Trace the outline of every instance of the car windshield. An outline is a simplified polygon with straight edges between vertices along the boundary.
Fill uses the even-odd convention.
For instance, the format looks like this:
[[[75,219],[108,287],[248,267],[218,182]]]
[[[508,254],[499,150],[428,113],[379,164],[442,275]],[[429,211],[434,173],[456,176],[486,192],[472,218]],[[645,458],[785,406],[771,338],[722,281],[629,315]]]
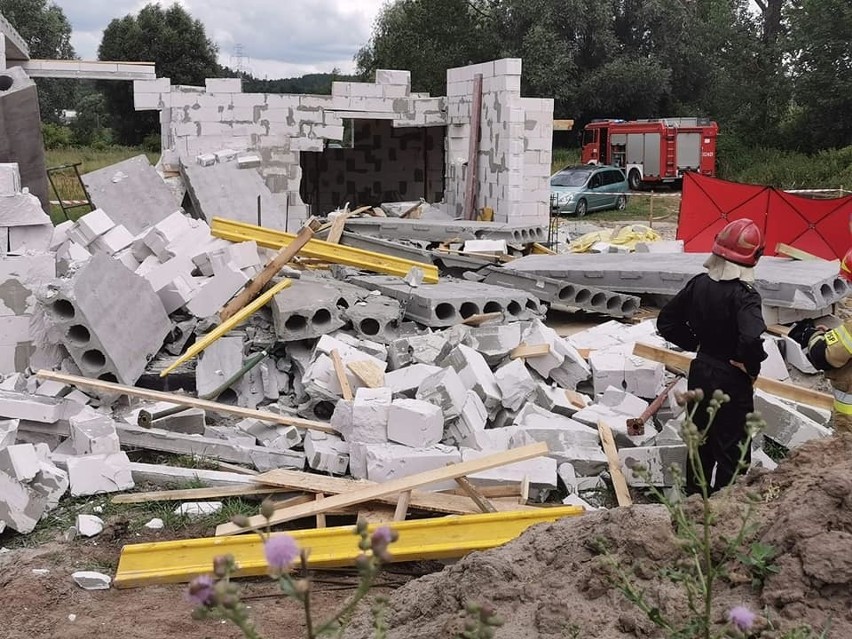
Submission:
[[[562,187],[576,187],[583,186],[587,180],[590,174],[588,171],[562,171],[553,176],[550,181],[551,186]]]

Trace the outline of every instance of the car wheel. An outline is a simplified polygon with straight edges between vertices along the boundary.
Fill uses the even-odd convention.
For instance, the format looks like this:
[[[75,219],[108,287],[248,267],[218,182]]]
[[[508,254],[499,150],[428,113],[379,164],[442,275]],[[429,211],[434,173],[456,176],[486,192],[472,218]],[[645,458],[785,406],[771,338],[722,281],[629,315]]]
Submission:
[[[627,199],[625,195],[620,195],[616,200],[616,210],[623,211],[626,207],[627,203]]]
[[[628,180],[629,186],[631,190],[640,190],[642,181],[639,171],[634,169],[629,172]]]
[[[581,217],[585,216],[588,210],[588,206],[585,199],[580,199],[576,205],[575,212],[577,217]]]

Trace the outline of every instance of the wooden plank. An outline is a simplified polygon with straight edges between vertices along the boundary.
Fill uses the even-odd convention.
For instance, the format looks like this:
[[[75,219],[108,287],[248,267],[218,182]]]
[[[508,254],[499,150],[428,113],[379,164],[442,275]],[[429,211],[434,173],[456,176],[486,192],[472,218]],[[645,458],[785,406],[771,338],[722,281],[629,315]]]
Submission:
[[[574,121],[573,119],[553,119],[553,131],[569,131],[573,129]]]
[[[525,475],[521,486],[521,493],[520,497],[519,502],[522,505],[526,504],[529,500],[530,484],[531,483],[528,475]]]
[[[537,357],[547,355],[550,351],[550,346],[547,344],[538,344],[530,345],[522,343],[512,350],[509,355],[511,359],[525,358],[532,357]]]
[[[489,499],[506,498],[516,498],[522,495],[522,483],[493,486],[476,486],[478,492]],[[440,492],[444,494],[462,495],[467,496],[467,493],[460,488]]]
[[[393,521],[403,521],[406,519],[411,498],[411,491],[405,491],[399,495],[393,517]]]
[[[44,370],[39,370],[36,375],[40,379],[58,381],[66,384],[99,391],[122,394],[132,397],[203,409],[219,414],[231,415],[243,418],[254,418],[264,422],[285,425],[290,425],[322,432],[337,434],[327,423],[282,415],[269,412],[223,404],[182,395],[127,386],[115,383]]]
[[[379,369],[376,364],[368,360],[352,361],[347,365],[350,371],[354,374],[369,388],[382,388],[384,385],[384,372]]]
[[[340,494],[360,490],[367,486],[377,485],[373,482],[335,477],[284,469],[276,469],[263,474],[256,481],[266,484],[295,491],[320,492],[330,495]],[[480,512],[475,503],[468,496],[413,490],[410,503],[410,507],[425,511],[446,514],[471,514]],[[375,500],[381,503],[393,506],[398,502],[395,495]]]
[[[327,524],[326,519],[326,514],[323,512],[318,512],[316,515],[316,528],[325,528]],[[324,498],[324,495],[321,493],[317,493],[314,497],[314,501],[317,503],[321,502]]]
[[[833,396],[828,394],[791,384],[759,376],[755,381],[754,386],[770,394],[790,400],[795,402],[832,410],[834,401]],[[688,371],[689,367],[694,356],[673,351],[663,348],[637,342],[634,347],[633,354],[650,360],[659,362],[680,371]]]
[[[254,469],[235,464],[230,463],[218,460],[216,462],[219,468],[223,470],[247,475],[258,475],[261,473]]]
[[[325,241],[329,243],[335,244],[339,243],[341,237],[345,229],[345,223],[349,218],[360,214],[366,211],[372,207],[368,205],[360,207],[352,211],[347,211],[344,213],[335,217],[332,222],[329,233]]]
[[[118,504],[130,504],[165,501],[202,500],[229,497],[259,495],[287,493],[293,490],[257,484],[244,486],[240,485],[174,490],[142,492],[119,494],[112,497],[112,502]]]
[[[332,349],[330,354],[339,385],[341,386],[343,399],[348,401],[353,399],[353,394],[346,373],[343,362],[337,349]]]
[[[771,325],[767,327],[767,332],[774,335],[779,336],[787,336],[792,328],[786,326],[780,325]]]
[[[291,243],[281,249],[266,265],[262,271],[250,280],[240,292],[219,311],[220,322],[224,322],[233,316],[251,302],[272,279],[312,238],[314,234],[314,228],[319,226],[312,217],[305,224]]]
[[[333,509],[381,499],[417,488],[498,467],[548,454],[548,447],[546,443],[543,442],[501,452],[385,482],[367,486],[358,490],[328,497],[320,504],[306,504],[276,511],[270,520],[269,524],[279,524]],[[250,518],[248,527],[242,528],[231,523],[218,526],[216,535],[229,535],[256,529],[266,523],[256,518]]]
[[[363,519],[369,524],[376,524],[388,522],[392,522],[395,513],[395,509],[376,505],[374,506],[363,506],[354,513],[358,519]]]
[[[783,243],[778,243],[776,246],[776,253],[796,260],[803,261],[823,260],[824,259],[802,250]]]
[[[467,160],[466,178],[463,203],[463,219],[472,220],[476,219],[479,157],[481,134],[481,126],[483,95],[483,74],[477,72],[473,79],[471,112]]]
[[[503,316],[503,312],[492,312],[488,313],[482,313],[470,316],[462,321],[461,324],[471,326],[478,326],[486,322],[494,320],[502,320]]]
[[[571,405],[576,407],[580,409],[585,408],[587,404],[581,394],[573,390],[565,389],[565,393],[566,397]]]
[[[600,434],[602,445],[607,457],[610,474],[616,494],[617,502],[620,507],[632,506],[632,499],[624,476],[622,471],[617,449],[610,427],[602,420],[598,422],[598,429]]]
[[[545,246],[539,243],[533,243],[532,246],[531,253],[534,254],[552,255],[556,255],[556,252]]]
[[[484,513],[493,513],[497,512],[496,508],[491,504],[485,496],[481,494],[473,484],[465,477],[458,477],[454,479],[458,485],[462,488]]]

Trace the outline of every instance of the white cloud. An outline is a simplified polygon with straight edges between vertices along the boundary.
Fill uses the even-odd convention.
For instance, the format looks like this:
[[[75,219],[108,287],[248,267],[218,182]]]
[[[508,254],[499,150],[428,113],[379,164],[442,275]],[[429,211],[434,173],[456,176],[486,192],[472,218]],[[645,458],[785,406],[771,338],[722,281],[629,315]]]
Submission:
[[[219,47],[221,63],[234,64],[235,47],[242,44],[245,66],[259,77],[289,77],[315,72],[326,72],[336,67],[350,73],[354,68],[353,56],[368,40],[372,25],[385,0],[199,0],[179,0],[180,4],[204,24],[208,35]],[[65,12],[73,27],[72,41],[79,57],[91,59],[96,57],[102,31],[111,20],[138,11],[146,2],[142,0],[54,0]],[[171,4],[171,0],[157,0],[164,6]]]

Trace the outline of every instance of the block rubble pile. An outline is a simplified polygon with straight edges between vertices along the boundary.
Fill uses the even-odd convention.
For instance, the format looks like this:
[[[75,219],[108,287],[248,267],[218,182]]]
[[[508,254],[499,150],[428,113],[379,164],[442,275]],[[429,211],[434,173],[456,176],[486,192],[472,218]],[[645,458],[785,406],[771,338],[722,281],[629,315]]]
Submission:
[[[672,484],[671,464],[685,464],[686,450],[680,438],[675,388],[642,436],[629,435],[626,421],[641,414],[671,379],[662,364],[631,355],[636,341],[665,346],[651,321],[630,325],[613,320],[563,338],[541,321],[555,295],[547,286],[511,289],[499,283],[446,278],[434,286],[335,266],[330,271],[287,269],[294,282],[266,307],[171,374],[177,386],[218,401],[327,423],[334,432],[321,432],[249,418],[234,420],[194,410],[166,415],[169,404],[123,404],[114,393],[90,394],[54,381],[38,381],[33,371],[46,368],[127,385],[153,385],[159,372],[216,323],[215,315],[273,255],[252,241],[232,243],[213,237],[206,222],[163,207],[173,196],[163,180],[153,181],[149,164],[130,160],[89,179],[98,208],[74,222],[63,222],[46,234],[45,216],[19,187],[15,169],[0,165],[0,222],[7,252],[0,260],[0,322],[4,327],[0,358],[0,527],[28,534],[66,493],[79,496],[130,490],[136,482],[164,482],[204,476],[213,485],[247,480],[233,473],[170,468],[131,461],[140,449],[201,456],[263,470],[290,468],[381,482],[535,442],[547,442],[550,455],[469,476],[479,486],[528,481],[538,499],[561,487],[569,493],[565,503],[593,504],[608,468],[596,425],[602,420],[612,428],[627,481],[637,487],[646,482],[632,471],[639,463],[650,469],[650,482],[663,488]],[[771,424],[764,437],[788,448],[829,433],[829,413],[757,393],[757,405]],[[807,368],[794,342],[768,340],[764,374],[783,380],[787,375],[786,361],[803,370]],[[203,163],[231,162],[251,168],[253,163],[237,153],[198,160]],[[216,504],[185,504],[177,511],[192,516],[214,511]],[[520,346],[542,346],[542,352],[524,357],[512,356]],[[263,350],[268,354],[241,376],[246,360]],[[466,318],[497,312],[482,325],[464,325]],[[142,408],[153,415],[150,429],[136,425]],[[150,206],[133,204],[141,188],[144,192]],[[431,491],[456,487],[448,484],[428,486]],[[612,306],[621,317],[623,296]]]

